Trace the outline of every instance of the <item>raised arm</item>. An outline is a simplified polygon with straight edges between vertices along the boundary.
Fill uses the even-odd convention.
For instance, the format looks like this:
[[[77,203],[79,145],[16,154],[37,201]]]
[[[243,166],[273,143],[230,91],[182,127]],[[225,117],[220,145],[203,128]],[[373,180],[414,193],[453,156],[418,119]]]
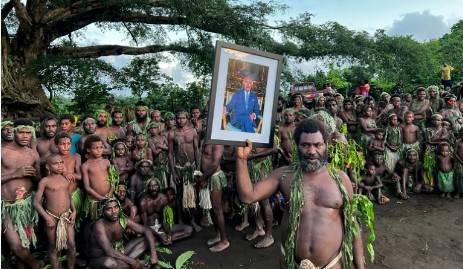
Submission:
[[[281,177],[282,169],[278,169],[266,178],[253,185],[251,182],[248,169],[247,162],[252,149],[252,142],[248,140],[246,142],[246,147],[237,147],[236,152],[236,176],[238,192],[240,196],[241,201],[245,203],[251,203],[262,200],[267,198],[278,190],[279,184],[279,178]]]

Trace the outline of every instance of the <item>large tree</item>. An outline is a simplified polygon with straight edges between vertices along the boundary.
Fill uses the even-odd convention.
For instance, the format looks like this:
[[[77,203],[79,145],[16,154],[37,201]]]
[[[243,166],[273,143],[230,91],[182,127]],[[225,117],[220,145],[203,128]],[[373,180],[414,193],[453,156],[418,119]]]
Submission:
[[[103,56],[127,54],[134,55],[150,53],[169,52],[180,53],[188,66],[198,74],[211,74],[214,41],[218,38],[274,52],[306,59],[324,56],[340,56],[357,57],[362,55],[362,48],[368,40],[364,33],[355,33],[335,23],[329,23],[319,26],[310,24],[310,14],[303,14],[297,18],[282,22],[269,22],[269,16],[285,8],[272,2],[253,2],[245,5],[240,1],[212,0],[50,0],[10,0],[2,5],[2,100],[11,115],[21,111],[26,111],[32,114],[51,108],[49,100],[44,93],[38,70],[30,67],[42,64],[43,68],[48,68],[51,56],[55,59],[84,58],[97,58]],[[103,29],[118,29],[132,39],[133,46],[113,44],[81,45],[89,43],[75,41],[77,33],[92,24]],[[179,38],[173,41],[168,40],[166,32],[175,32]],[[79,36],[85,38],[85,32]]]

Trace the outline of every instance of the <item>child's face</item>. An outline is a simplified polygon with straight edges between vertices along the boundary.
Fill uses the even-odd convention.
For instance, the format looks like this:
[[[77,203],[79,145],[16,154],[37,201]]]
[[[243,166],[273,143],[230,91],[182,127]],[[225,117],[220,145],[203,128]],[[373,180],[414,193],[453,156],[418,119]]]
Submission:
[[[62,174],[64,171],[64,163],[63,159],[59,156],[56,156],[47,162],[46,167],[52,174]]]
[[[405,122],[409,124],[412,123],[413,123],[414,117],[414,115],[410,113],[408,113],[405,117]]]
[[[391,126],[397,126],[398,124],[398,120],[397,116],[393,116],[390,118],[390,122]]]
[[[120,144],[118,144],[115,148],[115,153],[117,157],[120,157],[125,155],[126,151],[124,145]]]
[[[89,154],[95,158],[99,158],[102,157],[104,146],[103,148],[103,143],[101,141],[97,141],[92,143],[90,149],[88,151]]]
[[[450,152],[449,150],[449,146],[445,145],[443,146],[441,146],[440,151],[441,155],[445,157],[449,156]]]
[[[433,120],[432,118],[432,123],[434,127],[438,127],[441,126],[442,122],[442,120],[438,118],[434,118]]]
[[[137,136],[136,139],[136,146],[139,148],[143,148],[145,145],[145,139],[143,135],[139,135],[141,136]]]
[[[384,136],[384,133],[382,132],[377,132],[375,136],[377,140],[383,140]]]
[[[149,129],[149,131],[150,135],[155,136],[153,135],[158,135],[160,132],[159,128],[155,127],[153,127]]]
[[[376,167],[374,165],[370,165],[367,170],[369,175],[372,176],[376,174]]]
[[[71,140],[70,139],[65,137],[66,138],[62,138],[58,141],[58,145],[57,145],[59,153],[63,155],[66,155],[70,153],[71,144]]]
[[[125,142],[125,143],[128,149],[129,147],[129,149],[133,148],[134,140],[135,139],[131,136],[127,136]]]

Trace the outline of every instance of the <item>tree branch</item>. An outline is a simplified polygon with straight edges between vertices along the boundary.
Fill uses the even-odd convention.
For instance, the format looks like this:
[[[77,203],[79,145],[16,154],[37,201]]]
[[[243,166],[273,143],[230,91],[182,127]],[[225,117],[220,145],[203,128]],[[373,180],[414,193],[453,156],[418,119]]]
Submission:
[[[12,0],[15,9],[16,15],[20,23],[23,27],[30,28],[30,27],[32,24],[32,20],[29,15],[24,4],[21,3],[20,0]]]
[[[11,0],[5,4],[1,10],[1,15],[2,21],[6,18],[13,8],[13,0]]]
[[[192,47],[186,47],[179,44],[170,44],[168,45],[153,45],[142,47],[136,47],[113,45],[103,45],[83,47],[53,47],[47,50],[47,54],[56,55],[60,55],[75,58],[97,58],[102,56],[123,55],[121,54],[130,55],[137,55],[149,53],[155,53],[167,51],[186,53],[199,53],[203,52],[200,48]]]

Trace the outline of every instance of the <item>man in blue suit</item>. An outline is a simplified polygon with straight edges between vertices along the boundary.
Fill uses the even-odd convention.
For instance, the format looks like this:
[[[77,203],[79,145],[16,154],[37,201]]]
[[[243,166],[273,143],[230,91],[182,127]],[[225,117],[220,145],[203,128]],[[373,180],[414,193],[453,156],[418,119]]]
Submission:
[[[242,88],[236,91],[232,97],[232,98],[225,108],[225,112],[230,114],[230,125],[228,129],[233,130],[238,129],[237,131],[247,132],[254,133],[256,126],[256,119],[262,119],[259,105],[256,93],[251,91],[253,82],[252,76],[244,76],[242,84]]]

